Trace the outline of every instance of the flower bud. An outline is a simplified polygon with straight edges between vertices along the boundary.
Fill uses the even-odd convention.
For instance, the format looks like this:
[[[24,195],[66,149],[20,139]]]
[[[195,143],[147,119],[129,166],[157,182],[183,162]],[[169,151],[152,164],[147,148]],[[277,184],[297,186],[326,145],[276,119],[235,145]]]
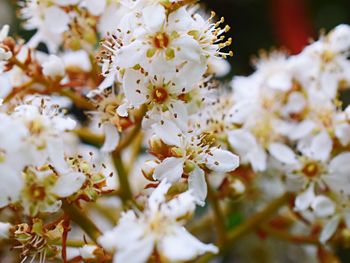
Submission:
[[[6,223],[0,222],[0,240],[3,239],[8,239],[10,234],[10,230],[12,227],[12,225],[8,223]]]
[[[143,174],[145,178],[149,180],[154,181],[153,176],[154,171],[158,164],[155,160],[149,160],[143,164],[141,169]]]
[[[235,180],[234,178],[230,184],[230,195],[235,198],[237,198],[241,196],[245,193],[246,189],[246,188],[243,182],[239,179],[235,178]]]
[[[81,248],[80,249],[80,254],[83,259],[94,259],[96,257],[95,252],[98,248],[97,246],[93,245],[85,245]]]
[[[47,77],[57,80],[61,79],[64,77],[65,73],[65,69],[64,64],[62,59],[54,55],[50,55],[49,59],[44,63],[43,64],[43,74]]]

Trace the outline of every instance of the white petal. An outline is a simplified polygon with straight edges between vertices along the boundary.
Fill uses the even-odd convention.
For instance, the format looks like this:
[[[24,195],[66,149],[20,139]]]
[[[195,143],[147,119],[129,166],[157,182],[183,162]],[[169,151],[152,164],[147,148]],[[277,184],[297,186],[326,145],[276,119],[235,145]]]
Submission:
[[[166,179],[168,182],[173,183],[178,181],[181,177],[183,173],[183,168],[184,162],[182,158],[169,157],[169,158],[164,159],[156,168],[154,172],[153,177],[155,180],[162,180]]]
[[[145,53],[145,49],[141,42],[142,41],[135,40],[130,44],[125,46],[120,49],[117,55],[118,60],[116,62],[117,65],[123,68],[127,68],[131,67],[131,68],[138,64],[142,64],[142,62],[144,62]]]
[[[146,91],[147,87],[144,85],[146,85],[144,81],[145,77],[140,71],[131,69],[126,71],[123,80],[123,85],[126,98],[130,104],[131,105],[137,107],[143,104],[147,101],[146,96]]]
[[[192,191],[187,191],[185,192],[180,194],[163,205],[161,207],[161,213],[167,217],[168,218],[177,219],[182,218],[185,216],[194,212],[196,208],[195,199],[192,193]]]
[[[284,144],[280,143],[272,143],[271,145],[270,143],[269,150],[270,154],[276,159],[282,163],[291,165],[294,164],[298,163],[297,157],[296,156],[293,150]]]
[[[172,233],[166,236],[159,242],[158,249],[159,252],[164,253],[165,257],[171,261],[185,261],[193,259],[200,255],[201,255],[207,252],[218,253],[218,248],[211,244],[204,244],[189,233],[182,227],[174,227]]]
[[[335,205],[331,199],[325,196],[317,196],[312,203],[311,206],[315,213],[317,217],[327,217],[334,214],[335,210]]]
[[[192,194],[195,198],[196,201],[198,205],[204,206],[205,205],[205,201],[207,194],[207,186],[205,176],[205,174],[203,170],[197,166],[196,167],[190,174],[188,179],[189,189],[190,190],[192,190]]]
[[[47,8],[44,10],[44,14],[45,18],[44,22],[47,29],[56,34],[58,34],[62,33],[66,30],[68,29],[69,18],[67,12],[66,14],[63,10],[56,6],[52,6],[52,7]]]
[[[218,148],[214,148],[210,150],[211,154],[207,156],[207,161],[206,166],[210,169],[216,172],[229,172],[235,170],[239,165],[239,157],[236,155],[226,150],[223,150]]]
[[[0,189],[0,208],[7,206],[7,205],[15,202],[19,199],[24,183],[23,179],[11,170],[0,166],[0,182],[1,180]]]
[[[230,131],[228,134],[228,139],[230,144],[234,149],[239,154],[244,156],[248,154],[248,152],[255,148],[256,148],[257,144],[254,136],[249,132],[243,129],[236,129],[238,130]]]
[[[314,190],[314,186],[312,183],[306,190],[298,195],[295,200],[295,209],[298,211],[303,211],[309,208],[314,200],[315,198]]]
[[[325,225],[321,233],[320,238],[320,242],[323,243],[324,243],[331,238],[337,229],[340,221],[340,217],[339,216],[335,216]]]
[[[345,146],[349,144],[350,140],[350,125],[346,123],[342,123],[344,124],[336,125],[335,128],[335,133],[337,137],[340,141],[343,146]]]
[[[142,13],[143,21],[147,27],[152,30],[158,31],[161,27],[165,21],[166,18],[165,9],[162,5],[158,4],[156,5],[148,6],[144,8],[143,7]]]
[[[171,186],[172,185],[165,180],[163,180],[152,193],[149,198],[148,202],[150,210],[154,212],[155,211],[156,211],[160,208],[160,204],[164,203],[165,199],[165,196]]]
[[[62,198],[67,197],[73,194],[79,190],[85,181],[86,179],[84,174],[82,173],[76,172],[72,172],[70,173],[64,174],[59,176],[55,184],[51,190],[51,192]]]
[[[300,123],[293,129],[292,130],[289,136],[292,140],[297,140],[302,138],[305,137],[311,133],[316,126],[314,122],[307,120],[305,120]]]
[[[69,170],[68,164],[65,160],[64,147],[63,142],[60,138],[55,138],[50,140],[47,146],[49,156],[53,166],[54,166],[55,170],[59,172],[60,173],[67,173]]]
[[[154,249],[154,240],[153,236],[149,235],[144,237],[129,244],[128,243],[129,246],[119,251],[116,254],[114,258],[113,263],[125,262],[132,263],[146,263],[148,259],[152,253]],[[128,232],[124,234],[128,235]]]
[[[103,127],[105,138],[104,144],[103,145],[101,149],[102,152],[112,152],[117,146],[119,142],[120,136],[117,128],[112,124],[104,124]]]
[[[266,169],[267,155],[264,149],[259,145],[255,148],[254,147],[250,153],[249,151],[248,159],[250,162],[252,166],[254,171],[265,171]]]
[[[317,160],[324,161],[328,160],[331,151],[333,146],[333,143],[330,137],[327,132],[321,132],[312,139],[312,141],[310,149],[310,155]]]
[[[166,144],[170,146],[171,145],[180,147],[181,145],[181,137],[182,133],[180,129],[173,122],[169,121],[164,121],[164,122],[157,124],[152,125],[152,128],[156,135]]]
[[[340,174],[345,175],[350,175],[350,152],[344,152],[339,154],[332,159],[329,164],[329,169],[330,173],[334,174],[334,176],[340,176]]]
[[[186,131],[188,128],[188,115],[187,108],[185,103],[181,101],[175,101],[175,100],[171,102],[171,107],[170,105],[169,110],[174,118],[175,121],[179,127],[180,128],[184,131]]]
[[[191,27],[191,23],[194,22],[186,8],[185,6],[180,8],[175,11],[170,13],[168,17],[168,29],[170,32],[174,31],[178,32],[180,31],[184,31],[189,30],[187,29]]]
[[[9,238],[10,234],[10,230],[12,227],[10,223],[6,223],[0,222],[0,240]]]
[[[82,2],[82,6],[87,8],[87,9],[92,15],[97,16],[98,16],[102,14],[106,7],[106,0],[97,0],[99,1],[93,0],[85,0]]]

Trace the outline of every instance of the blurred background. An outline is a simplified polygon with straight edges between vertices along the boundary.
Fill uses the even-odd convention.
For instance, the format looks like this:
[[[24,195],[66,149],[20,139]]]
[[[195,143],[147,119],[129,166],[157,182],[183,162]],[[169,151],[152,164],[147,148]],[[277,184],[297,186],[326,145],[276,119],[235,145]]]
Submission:
[[[232,74],[248,74],[252,71],[251,62],[252,56],[257,55],[260,49],[269,50],[273,48],[284,48],[291,53],[297,53],[312,39],[318,36],[321,30],[328,30],[341,23],[350,23],[350,0],[202,0],[200,1],[210,9],[215,11],[218,16],[224,16],[227,24],[231,26],[230,36],[233,38],[232,50],[234,51],[234,57],[230,59],[232,66]],[[20,1],[14,0],[0,0],[0,25],[7,23],[12,23],[12,33],[19,33],[23,35],[20,31],[19,24],[14,22],[15,6]]]

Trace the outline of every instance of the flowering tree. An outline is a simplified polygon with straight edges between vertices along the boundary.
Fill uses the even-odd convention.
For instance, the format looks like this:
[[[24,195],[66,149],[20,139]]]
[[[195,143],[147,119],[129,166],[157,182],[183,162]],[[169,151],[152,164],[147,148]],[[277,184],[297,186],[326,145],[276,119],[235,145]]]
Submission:
[[[169,1],[45,0],[18,1],[19,15],[25,29],[36,31],[28,42],[9,36],[10,26],[4,26],[0,33],[0,252],[1,262],[166,262],[206,262],[234,252],[240,239],[248,256],[258,241],[272,237],[286,241],[285,257],[291,244],[297,243],[304,256],[296,262],[311,262],[311,257],[323,262],[338,262],[332,248],[350,243],[350,108],[340,99],[350,85],[350,26],[341,25],[308,46],[298,55],[290,56],[282,52],[263,53],[255,62],[256,72],[246,77],[235,77],[229,86],[213,77],[227,74],[229,67],[224,59],[233,54],[229,49],[232,40],[224,35],[230,28],[212,12],[209,16],[192,0]],[[257,240],[247,240],[244,235],[253,232]],[[245,256],[235,255],[243,261]]]

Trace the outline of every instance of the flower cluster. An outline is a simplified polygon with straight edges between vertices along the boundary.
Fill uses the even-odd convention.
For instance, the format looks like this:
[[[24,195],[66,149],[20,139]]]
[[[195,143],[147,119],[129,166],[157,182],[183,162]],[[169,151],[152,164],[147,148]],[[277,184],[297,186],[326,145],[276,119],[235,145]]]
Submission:
[[[318,224],[320,220],[325,224],[319,238],[323,242],[327,241],[336,231],[342,218],[349,227],[346,201],[349,194],[349,169],[350,153],[348,149],[350,141],[350,130],[349,107],[342,101],[343,95],[350,87],[349,76],[350,27],[346,25],[339,25],[333,31],[306,47],[300,54],[289,56],[281,52],[274,52],[270,55],[262,54],[262,58],[256,62],[256,71],[249,77],[237,77],[232,81],[233,96],[232,94],[233,106],[227,111],[231,113],[228,121],[233,125],[226,129],[227,139],[234,151],[240,155],[243,163],[250,165],[255,172],[265,172],[272,171],[281,174],[287,191],[295,192],[296,196],[293,209],[307,218],[311,223]]]

